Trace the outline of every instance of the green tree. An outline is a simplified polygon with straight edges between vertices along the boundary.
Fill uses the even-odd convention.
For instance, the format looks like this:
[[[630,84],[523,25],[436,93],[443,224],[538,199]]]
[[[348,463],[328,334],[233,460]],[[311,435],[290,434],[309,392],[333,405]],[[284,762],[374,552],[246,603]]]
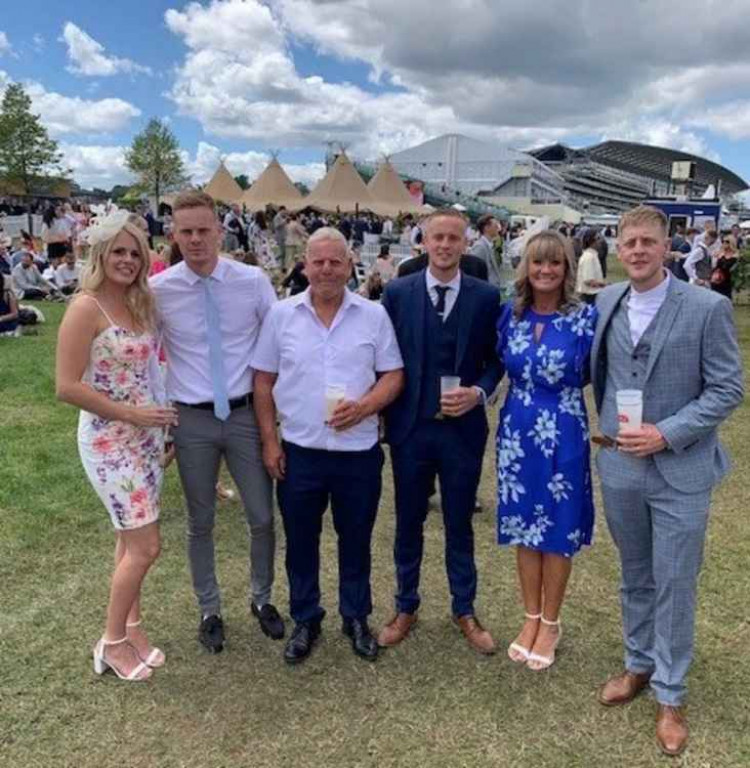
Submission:
[[[234,179],[242,190],[246,190],[250,188],[250,182],[248,176],[245,174],[241,174],[234,177]]]
[[[179,145],[176,138],[168,126],[153,117],[144,130],[134,138],[131,148],[126,153],[125,160],[127,167],[138,176],[139,184],[143,191],[154,196],[157,208],[161,194],[186,184],[188,180],[179,150]]]
[[[40,121],[40,117],[31,113],[31,100],[20,84],[10,84],[6,89],[0,108],[0,176],[11,185],[16,186],[23,195],[30,195],[38,185],[51,175],[66,175],[70,172],[62,168],[62,156],[55,141],[49,137],[47,130]]]

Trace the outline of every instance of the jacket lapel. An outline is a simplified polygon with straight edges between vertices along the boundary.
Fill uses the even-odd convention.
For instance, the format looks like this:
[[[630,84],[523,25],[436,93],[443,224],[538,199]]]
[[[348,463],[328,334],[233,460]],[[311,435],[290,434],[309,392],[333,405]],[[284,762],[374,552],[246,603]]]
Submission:
[[[649,356],[645,377],[645,382],[649,379],[659,355],[663,348],[676,317],[684,296],[684,287],[678,279],[670,277],[670,283],[664,303],[656,318],[657,322]]]
[[[617,290],[605,293],[603,297],[597,300],[597,306],[599,317],[592,346],[591,361],[591,376],[597,408],[601,409],[603,395],[606,378],[606,372],[604,350],[602,346],[606,337],[606,333],[615,311],[629,287],[629,282],[617,283]]]
[[[599,315],[592,348],[592,361],[596,364],[607,329],[615,311],[623,297],[629,288],[629,282],[618,283],[618,290],[610,292],[607,297],[608,301],[606,303],[601,301],[597,302],[597,307]]]
[[[458,329],[456,359],[456,375],[459,372],[465,355],[469,340],[474,310],[471,291],[475,288],[468,279],[462,278],[461,285],[458,298],[453,311],[458,311]]]
[[[415,355],[416,366],[418,378],[420,381],[424,358],[424,339],[426,319],[426,303],[428,299],[426,281],[423,274],[421,279],[414,280],[411,287],[412,297],[411,306],[415,308],[414,321],[410,323],[413,334],[413,348]]]

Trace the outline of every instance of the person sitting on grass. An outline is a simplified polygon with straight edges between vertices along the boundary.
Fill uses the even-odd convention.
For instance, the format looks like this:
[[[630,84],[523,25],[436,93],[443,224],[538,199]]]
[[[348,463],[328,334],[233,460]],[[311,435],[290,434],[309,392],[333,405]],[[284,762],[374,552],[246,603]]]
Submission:
[[[33,254],[25,250],[22,255],[21,262],[12,269],[12,277],[17,299],[34,300],[63,300],[55,286],[43,278],[34,262]]]
[[[55,283],[62,294],[68,296],[73,294],[78,289],[81,272],[81,267],[77,262],[71,246],[66,249],[63,258],[63,263],[58,266],[55,271]]]
[[[16,336],[20,335],[20,328],[18,318],[18,305],[17,300],[11,288],[11,278],[7,275],[0,275],[0,336]]]

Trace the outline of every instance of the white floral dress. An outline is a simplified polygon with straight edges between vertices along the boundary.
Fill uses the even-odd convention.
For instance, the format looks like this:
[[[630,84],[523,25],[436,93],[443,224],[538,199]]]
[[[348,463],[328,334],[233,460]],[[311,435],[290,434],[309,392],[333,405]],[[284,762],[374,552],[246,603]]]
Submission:
[[[85,471],[94,489],[108,510],[115,528],[119,530],[131,530],[154,522],[159,518],[161,488],[163,475],[162,463],[164,442],[163,428],[138,427],[125,422],[109,420],[81,410],[78,429],[78,449]],[[152,333],[135,333],[114,324],[107,315],[110,325],[93,340],[88,367],[83,380],[96,390],[115,402],[126,402],[136,407],[154,404],[151,382],[152,358],[157,352],[156,338]]]
[[[498,540],[500,544],[520,545],[540,551],[572,556],[585,544],[591,544],[594,520],[590,463],[589,429],[582,389],[588,380],[590,352],[597,316],[595,306],[583,305],[568,314],[539,315],[528,308],[518,320],[513,316],[512,303],[503,306],[498,323],[498,352],[509,378],[510,387],[499,418],[497,441],[498,503]],[[537,342],[534,330],[539,323],[545,328]]]

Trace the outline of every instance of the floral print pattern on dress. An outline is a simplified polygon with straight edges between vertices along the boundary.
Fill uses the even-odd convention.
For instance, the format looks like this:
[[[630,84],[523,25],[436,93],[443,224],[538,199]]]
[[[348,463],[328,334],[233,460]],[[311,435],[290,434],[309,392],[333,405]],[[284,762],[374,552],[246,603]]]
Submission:
[[[162,428],[139,427],[122,421],[109,420],[82,410],[79,420],[78,438],[79,452],[89,480],[106,507],[116,529],[125,530],[140,527],[158,520],[163,469],[162,465],[164,436]],[[109,326],[92,342],[89,365],[83,381],[114,402],[140,407],[154,404],[150,375],[152,356],[157,354],[156,338],[150,333],[138,334],[116,326]]]
[[[588,380],[588,368],[597,315],[595,307],[582,304],[565,313],[541,315],[529,309],[516,318],[511,303],[503,307],[499,321],[497,350],[509,378],[509,390],[500,415],[497,438],[498,513],[498,542],[517,545],[570,557],[591,541],[594,518],[590,464],[589,431],[583,389]]]

